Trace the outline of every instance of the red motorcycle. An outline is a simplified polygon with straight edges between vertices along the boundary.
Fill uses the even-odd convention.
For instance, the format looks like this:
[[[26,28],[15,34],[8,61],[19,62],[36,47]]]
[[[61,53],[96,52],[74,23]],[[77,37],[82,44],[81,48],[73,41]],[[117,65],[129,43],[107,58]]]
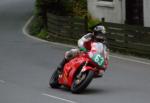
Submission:
[[[57,69],[52,75],[50,79],[49,84],[52,88],[58,88],[62,85],[69,88],[70,89],[72,93],[79,93],[81,92],[87,87],[94,77],[98,77],[99,71],[103,68],[104,64],[106,66],[108,65],[108,61],[103,59],[105,58],[99,54],[94,54],[93,58],[90,58],[88,54],[84,52],[82,53],[71,60],[67,63],[65,65],[62,73],[58,73]]]

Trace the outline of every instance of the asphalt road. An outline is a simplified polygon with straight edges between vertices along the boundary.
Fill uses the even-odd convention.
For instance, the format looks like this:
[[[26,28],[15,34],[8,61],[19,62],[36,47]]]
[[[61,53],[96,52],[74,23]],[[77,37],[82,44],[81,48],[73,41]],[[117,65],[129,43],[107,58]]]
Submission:
[[[150,103],[150,62],[149,60],[132,57],[113,54],[110,57],[110,65],[103,78],[93,80],[89,87],[81,94],[76,95],[71,93],[67,90],[61,89],[52,89],[48,87],[49,78],[59,62],[60,62],[64,55],[65,50],[69,49],[68,47],[60,45],[56,45],[49,43],[42,42],[34,39],[32,39],[23,34],[22,29],[26,22],[33,13],[34,0],[1,0],[0,3],[0,103]]]

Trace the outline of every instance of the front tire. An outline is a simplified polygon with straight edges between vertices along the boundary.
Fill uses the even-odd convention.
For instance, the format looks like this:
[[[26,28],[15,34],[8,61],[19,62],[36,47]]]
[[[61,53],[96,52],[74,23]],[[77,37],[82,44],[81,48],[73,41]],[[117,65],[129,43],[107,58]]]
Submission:
[[[59,88],[61,85],[58,83],[58,79],[59,75],[58,70],[55,70],[51,77],[49,81],[49,86],[52,88]]]
[[[89,70],[90,71],[87,71],[81,75],[84,76],[84,80],[80,81],[80,83],[76,83],[80,80],[77,78],[78,73],[77,75],[76,75],[72,84],[71,89],[72,93],[79,93],[83,91],[85,88],[86,90],[86,88],[92,80],[93,79],[94,73],[93,71]]]

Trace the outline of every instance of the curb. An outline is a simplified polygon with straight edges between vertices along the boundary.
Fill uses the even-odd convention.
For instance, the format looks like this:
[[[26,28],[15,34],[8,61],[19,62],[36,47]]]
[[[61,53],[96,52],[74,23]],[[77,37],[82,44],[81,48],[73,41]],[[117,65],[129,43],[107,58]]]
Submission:
[[[32,39],[42,42],[49,42],[47,41],[42,39],[32,36],[29,34],[27,29],[29,25],[34,18],[34,16],[31,16],[24,26],[22,30],[23,34]]]
[[[31,16],[27,22],[25,24],[22,30],[23,34],[30,38],[35,40],[38,41],[46,43],[48,43],[59,46],[63,46],[71,48],[77,48],[77,46],[64,44],[59,43],[55,42],[46,41],[46,40],[35,37],[29,34],[27,29],[29,25],[34,18],[34,16]]]

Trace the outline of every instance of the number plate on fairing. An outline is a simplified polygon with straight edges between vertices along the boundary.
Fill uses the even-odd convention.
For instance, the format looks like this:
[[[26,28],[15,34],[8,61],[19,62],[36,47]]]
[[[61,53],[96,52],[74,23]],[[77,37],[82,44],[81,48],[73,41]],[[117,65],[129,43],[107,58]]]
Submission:
[[[93,55],[92,60],[100,66],[103,66],[104,64],[104,57],[99,54],[94,54],[94,57]]]

